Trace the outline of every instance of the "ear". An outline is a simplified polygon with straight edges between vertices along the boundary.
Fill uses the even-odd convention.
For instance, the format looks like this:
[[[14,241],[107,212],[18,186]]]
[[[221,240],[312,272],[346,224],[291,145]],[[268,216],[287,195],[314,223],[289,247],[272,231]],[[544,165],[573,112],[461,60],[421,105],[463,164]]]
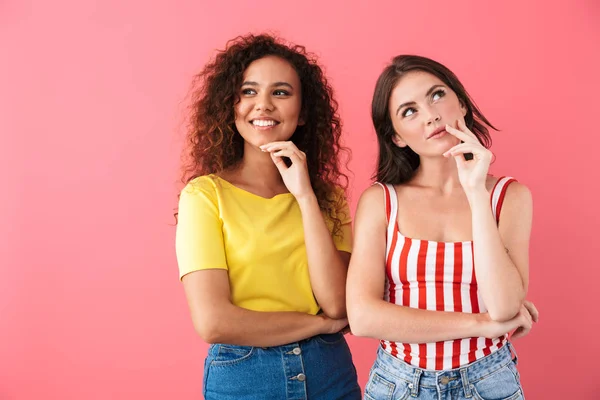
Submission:
[[[398,134],[394,134],[394,135],[392,138],[393,143],[395,144],[399,147],[407,147],[407,143],[404,141],[402,139]]]

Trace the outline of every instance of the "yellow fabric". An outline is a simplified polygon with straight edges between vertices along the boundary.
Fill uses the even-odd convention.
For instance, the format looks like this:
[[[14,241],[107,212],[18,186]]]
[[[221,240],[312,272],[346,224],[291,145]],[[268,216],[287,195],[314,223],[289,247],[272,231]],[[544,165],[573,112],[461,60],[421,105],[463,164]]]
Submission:
[[[206,175],[193,180],[181,191],[176,240],[176,247],[180,278],[193,271],[209,269],[223,269],[228,271],[233,304],[248,309],[258,311],[295,311],[316,314],[319,308],[311,289],[302,221],[300,209],[293,195],[288,193],[266,199],[241,189],[214,175]],[[343,224],[341,233],[333,237],[337,250],[351,252],[351,237],[350,214],[346,200],[342,197],[342,205],[338,214]],[[333,223],[326,218],[330,231]]]

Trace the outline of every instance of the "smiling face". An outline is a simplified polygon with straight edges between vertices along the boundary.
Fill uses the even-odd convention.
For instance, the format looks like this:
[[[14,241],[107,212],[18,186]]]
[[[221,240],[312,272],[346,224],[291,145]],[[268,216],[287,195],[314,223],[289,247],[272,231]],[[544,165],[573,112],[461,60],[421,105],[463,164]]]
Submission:
[[[464,120],[467,110],[458,98],[455,92],[434,75],[424,71],[413,71],[407,73],[400,79],[392,91],[389,101],[389,113],[396,134],[393,140],[396,145],[402,147],[409,146],[413,151],[421,156],[440,156],[446,151],[460,142],[457,138],[447,133],[444,128],[446,124],[456,126],[456,120]]]
[[[239,94],[239,101],[235,106],[235,126],[247,144],[256,147],[275,141],[288,141],[299,125],[303,125],[301,118],[301,84],[298,74],[290,63],[278,56],[266,56],[251,63],[245,70]]]

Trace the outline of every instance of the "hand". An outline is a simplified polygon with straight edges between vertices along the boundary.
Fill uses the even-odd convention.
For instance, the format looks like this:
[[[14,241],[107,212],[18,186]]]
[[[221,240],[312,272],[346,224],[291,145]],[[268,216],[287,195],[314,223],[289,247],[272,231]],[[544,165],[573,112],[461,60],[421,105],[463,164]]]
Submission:
[[[349,332],[349,326],[347,318],[339,319],[332,319],[322,314],[317,315],[322,318],[323,322],[323,327],[322,334],[332,334],[340,332],[344,334]]]
[[[539,318],[539,314],[534,304],[528,301],[525,301],[517,315],[511,320],[503,322],[493,321],[487,313],[479,314],[484,321],[484,328],[483,335],[487,338],[492,339],[497,338],[507,333],[513,332],[510,339],[516,339],[526,336],[530,331],[534,322],[537,322]]]
[[[293,142],[289,141],[283,142],[272,142],[259,147],[262,151],[269,152],[273,161],[278,169],[287,188],[297,199],[310,195],[314,195],[308,172],[305,153],[299,150]],[[285,163],[282,157],[287,157],[291,160],[292,164],[288,167]]]
[[[537,309],[533,303],[529,301],[525,300],[523,306],[527,311],[530,316],[532,321],[536,324],[539,320],[539,313]],[[513,332],[511,336],[511,340],[514,340],[523,337],[527,335],[531,329],[531,327],[527,330],[523,327],[519,327]]]
[[[456,123],[458,129],[449,125],[445,128],[448,133],[460,139],[463,143],[454,146],[443,154],[446,157],[453,156],[457,165],[460,182],[466,193],[478,189],[485,189],[486,181],[490,163],[492,158],[492,153],[482,145],[474,134],[466,127],[465,123],[461,120]],[[465,160],[464,155],[471,152],[474,157],[470,160]]]

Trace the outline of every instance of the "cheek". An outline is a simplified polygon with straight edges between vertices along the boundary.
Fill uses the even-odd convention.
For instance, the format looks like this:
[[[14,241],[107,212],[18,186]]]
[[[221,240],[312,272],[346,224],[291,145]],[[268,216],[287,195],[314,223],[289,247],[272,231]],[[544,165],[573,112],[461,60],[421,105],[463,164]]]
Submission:
[[[301,113],[301,107],[302,109],[301,100],[299,99],[292,104],[290,104],[289,112],[291,116],[292,115],[299,116]]]
[[[406,142],[412,142],[421,134],[422,136],[422,129],[419,129],[419,125],[418,121],[414,120],[405,120],[399,121],[397,120],[393,121],[393,125],[396,135],[402,140]]]
[[[284,105],[284,106],[279,108],[284,117],[290,122],[292,122],[289,120],[297,120],[300,118],[301,112],[301,106],[300,102],[289,102]]]
[[[234,107],[234,110],[236,119],[242,119],[246,117],[248,113],[251,109],[250,103],[242,101],[238,102]]]
[[[439,112],[444,116],[448,117],[457,118],[463,115],[460,105],[459,101],[448,101],[444,102],[441,102],[438,107]]]
[[[413,135],[416,131],[422,128],[423,123],[419,119],[417,115],[416,118],[412,118],[396,119],[393,123],[396,132],[401,134],[401,136],[405,136],[409,137]]]

